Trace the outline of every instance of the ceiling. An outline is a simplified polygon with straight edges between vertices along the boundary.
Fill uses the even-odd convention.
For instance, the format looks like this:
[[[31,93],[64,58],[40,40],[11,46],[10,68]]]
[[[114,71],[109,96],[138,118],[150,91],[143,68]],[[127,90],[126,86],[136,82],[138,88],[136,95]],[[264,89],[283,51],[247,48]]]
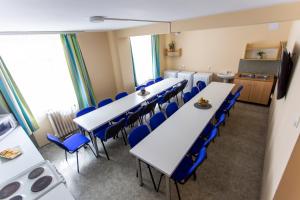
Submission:
[[[97,15],[113,18],[123,18],[140,19],[164,21],[171,21],[215,14],[268,6],[276,4],[294,2],[298,0],[207,0],[0,0],[1,9],[0,14],[0,32],[31,31],[63,31],[86,30],[112,30],[144,25],[148,23],[142,22],[108,21],[100,23],[93,23],[89,22],[89,17]]]

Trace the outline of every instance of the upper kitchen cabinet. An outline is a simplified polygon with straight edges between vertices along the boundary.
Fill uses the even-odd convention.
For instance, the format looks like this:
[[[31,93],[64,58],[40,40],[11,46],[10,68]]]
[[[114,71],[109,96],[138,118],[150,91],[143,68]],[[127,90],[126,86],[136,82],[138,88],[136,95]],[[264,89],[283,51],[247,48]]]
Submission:
[[[285,47],[286,43],[287,42],[278,42],[277,44],[273,44],[255,43],[248,43],[245,50],[244,57],[245,60],[260,60],[264,61],[273,60],[279,60],[281,59],[282,49]]]

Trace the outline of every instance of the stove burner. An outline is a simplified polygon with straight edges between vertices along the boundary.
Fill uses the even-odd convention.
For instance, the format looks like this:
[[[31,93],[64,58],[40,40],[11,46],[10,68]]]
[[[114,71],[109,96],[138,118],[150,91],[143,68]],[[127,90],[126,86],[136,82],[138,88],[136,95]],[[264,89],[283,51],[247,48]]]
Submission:
[[[3,187],[0,191],[0,199],[4,199],[10,196],[16,192],[19,188],[21,184],[18,182],[13,182]]]
[[[34,179],[38,177],[44,172],[44,168],[43,167],[40,167],[36,168],[29,173],[28,178],[30,179]]]
[[[50,176],[44,176],[40,178],[36,181],[34,183],[31,188],[31,191],[34,192],[38,192],[44,189],[49,185],[50,185],[52,181],[52,177]]]
[[[20,195],[16,195],[18,196],[15,196],[9,199],[10,200],[22,200],[24,198]]]

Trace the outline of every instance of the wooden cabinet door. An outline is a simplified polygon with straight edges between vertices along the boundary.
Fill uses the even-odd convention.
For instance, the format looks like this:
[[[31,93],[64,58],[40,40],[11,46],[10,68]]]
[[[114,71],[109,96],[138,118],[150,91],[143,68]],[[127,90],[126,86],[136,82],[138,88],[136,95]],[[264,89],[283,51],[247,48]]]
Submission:
[[[244,88],[243,89],[241,92],[241,94],[238,100],[245,101],[249,101],[249,98],[252,86],[252,83],[250,82],[253,82],[248,80],[234,79],[234,83],[238,85],[243,85]]]
[[[249,101],[255,103],[267,105],[269,101],[270,96],[272,88],[272,82],[258,81],[252,81],[252,87],[249,98]]]

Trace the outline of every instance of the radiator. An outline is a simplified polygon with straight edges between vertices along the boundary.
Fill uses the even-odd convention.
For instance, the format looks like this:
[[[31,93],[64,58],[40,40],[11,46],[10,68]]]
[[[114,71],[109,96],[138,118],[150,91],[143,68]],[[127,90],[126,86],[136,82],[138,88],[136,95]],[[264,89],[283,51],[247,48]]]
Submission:
[[[48,111],[47,115],[55,134],[56,135],[63,138],[67,136],[78,129],[78,127],[73,121],[74,117],[75,119],[75,114],[77,110],[76,107],[72,107],[71,109],[65,110],[56,111],[54,110]]]

